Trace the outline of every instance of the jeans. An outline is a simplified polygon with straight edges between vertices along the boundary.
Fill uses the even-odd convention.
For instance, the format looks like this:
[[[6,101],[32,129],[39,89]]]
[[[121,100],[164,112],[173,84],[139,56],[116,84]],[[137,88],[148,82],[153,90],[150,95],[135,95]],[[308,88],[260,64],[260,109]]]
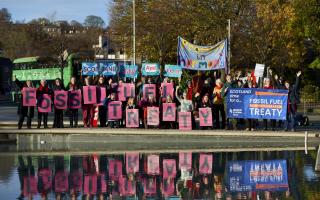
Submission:
[[[288,110],[285,123],[284,126],[285,124],[285,128],[287,131],[290,127],[290,129],[295,129],[296,125],[295,127],[296,115],[296,109],[294,104],[290,104],[288,105],[290,108]]]

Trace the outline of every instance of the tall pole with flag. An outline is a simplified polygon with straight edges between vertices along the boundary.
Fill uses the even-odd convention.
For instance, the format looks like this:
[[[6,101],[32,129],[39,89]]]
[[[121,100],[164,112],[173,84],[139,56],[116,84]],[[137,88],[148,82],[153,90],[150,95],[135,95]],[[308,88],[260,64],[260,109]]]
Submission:
[[[136,29],[135,24],[135,0],[133,0],[133,65],[137,64],[136,63],[136,52],[135,47],[136,49],[135,44],[136,46],[135,41],[135,31],[136,33],[135,27]]]

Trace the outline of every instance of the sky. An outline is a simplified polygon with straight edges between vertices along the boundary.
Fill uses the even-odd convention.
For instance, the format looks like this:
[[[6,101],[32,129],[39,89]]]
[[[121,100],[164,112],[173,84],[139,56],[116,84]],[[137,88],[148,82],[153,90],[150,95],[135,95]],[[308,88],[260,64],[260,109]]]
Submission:
[[[13,21],[21,21],[25,20],[25,22],[31,21],[33,19],[43,17],[56,20],[68,20],[66,21],[76,20],[83,24],[85,17],[89,15],[94,15],[102,17],[106,24],[108,24],[109,20],[108,10],[110,5],[110,0],[0,0],[0,8],[7,8],[11,14]]]

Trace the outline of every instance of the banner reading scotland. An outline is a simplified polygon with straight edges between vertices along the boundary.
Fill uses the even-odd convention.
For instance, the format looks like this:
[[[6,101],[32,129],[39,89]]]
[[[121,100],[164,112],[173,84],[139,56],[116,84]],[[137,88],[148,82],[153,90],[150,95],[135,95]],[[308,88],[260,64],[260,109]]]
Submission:
[[[120,76],[122,77],[131,78],[133,79],[138,77],[138,66],[136,65],[122,65],[120,68]]]
[[[106,76],[113,76],[117,75],[118,70],[116,64],[114,63],[100,63],[100,69],[101,75]]]
[[[226,98],[227,106],[227,114],[228,118],[235,118],[258,119],[267,119],[286,120],[288,91],[286,90],[273,90],[259,89],[253,88],[255,89],[249,89],[239,88],[237,89],[230,89]]]
[[[84,62],[82,64],[82,75],[91,76],[97,76],[99,74],[99,70],[98,63],[94,63]]]
[[[166,77],[170,77],[177,78],[181,77],[182,73],[182,69],[181,66],[177,65],[165,65],[165,69],[164,76]]]
[[[145,63],[143,64],[142,65],[142,70],[141,68],[142,74],[142,76],[156,76],[160,75],[160,71],[159,64],[157,63]]]
[[[178,39],[178,62],[181,67],[185,69],[196,70],[211,70],[226,69],[227,65],[226,58],[227,44],[227,40],[222,41],[213,46],[201,46],[195,45],[191,43],[180,37]]]

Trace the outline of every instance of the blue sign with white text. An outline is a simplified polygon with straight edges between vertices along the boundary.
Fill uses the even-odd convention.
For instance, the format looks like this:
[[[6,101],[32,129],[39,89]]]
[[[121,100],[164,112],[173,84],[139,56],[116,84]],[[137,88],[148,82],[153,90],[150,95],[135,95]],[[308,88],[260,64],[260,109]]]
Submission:
[[[120,68],[120,76],[122,77],[131,78],[133,79],[138,77],[138,66],[136,65],[122,65]]]
[[[116,64],[114,63],[100,63],[100,69],[101,75],[106,76],[113,76],[117,75],[118,69]]]
[[[142,72],[142,76],[156,76],[160,75],[160,67],[158,63],[143,63],[142,66],[141,70]]]
[[[182,73],[182,67],[178,65],[165,65],[165,69],[164,76],[166,77],[170,77],[177,78],[181,77]]]
[[[82,65],[82,75],[89,76],[95,76],[99,75],[99,67],[97,63],[95,63],[83,62]]]

